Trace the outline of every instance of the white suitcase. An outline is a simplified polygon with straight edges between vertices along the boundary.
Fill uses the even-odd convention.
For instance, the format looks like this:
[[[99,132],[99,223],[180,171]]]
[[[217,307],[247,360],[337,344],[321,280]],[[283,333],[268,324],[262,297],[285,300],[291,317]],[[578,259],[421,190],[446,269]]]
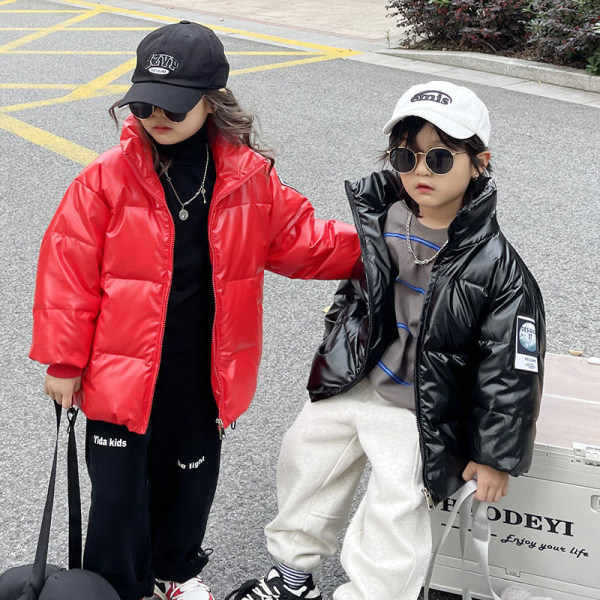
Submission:
[[[586,359],[567,356],[547,355],[545,384],[532,465],[528,473],[510,481],[508,494],[500,503],[489,505],[488,514],[492,535],[489,550],[489,564],[493,590],[498,594],[514,584],[524,587],[534,596],[549,597],[555,600],[600,600],[600,366]],[[431,588],[460,594],[462,589],[462,571],[457,524],[436,559]],[[491,598],[483,577],[472,546],[467,545],[465,567],[471,593],[480,598]],[[438,506],[431,514],[434,546],[441,536],[454,502],[454,496]]]

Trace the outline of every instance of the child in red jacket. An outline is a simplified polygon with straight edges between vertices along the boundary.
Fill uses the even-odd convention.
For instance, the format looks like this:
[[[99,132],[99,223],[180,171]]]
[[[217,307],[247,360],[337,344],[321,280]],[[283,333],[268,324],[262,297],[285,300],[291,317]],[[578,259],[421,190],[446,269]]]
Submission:
[[[67,191],[42,241],[35,294],[32,359],[49,365],[44,391],[65,408],[78,402],[87,417],[86,456],[93,490],[83,567],[100,573],[116,588],[123,600],[137,600],[154,592],[164,599],[211,600],[210,590],[199,575],[208,559],[201,546],[217,481],[222,431],[247,409],[255,389],[262,342],[262,297],[264,269],[295,278],[338,279],[348,277],[360,253],[356,231],[348,225],[315,219],[310,201],[278,179],[271,160],[255,147],[253,116],[242,110],[226,86],[229,68],[221,42],[210,29],[184,21],[152,31],[139,45],[133,84],[123,99],[111,107],[127,106],[132,114],[124,123],[120,145],[106,152],[82,171]]]

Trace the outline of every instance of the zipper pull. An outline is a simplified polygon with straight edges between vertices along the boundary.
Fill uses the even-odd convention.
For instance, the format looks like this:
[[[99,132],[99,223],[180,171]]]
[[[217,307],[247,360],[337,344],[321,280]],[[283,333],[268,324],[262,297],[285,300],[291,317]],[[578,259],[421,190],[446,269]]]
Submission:
[[[223,426],[223,421],[219,418],[218,418],[214,421],[216,421],[218,428],[219,435],[219,439],[222,440],[225,436],[225,429]]]
[[[422,487],[422,492],[425,497],[427,505],[428,510],[432,510],[435,509],[435,504],[429,491],[426,487]]]

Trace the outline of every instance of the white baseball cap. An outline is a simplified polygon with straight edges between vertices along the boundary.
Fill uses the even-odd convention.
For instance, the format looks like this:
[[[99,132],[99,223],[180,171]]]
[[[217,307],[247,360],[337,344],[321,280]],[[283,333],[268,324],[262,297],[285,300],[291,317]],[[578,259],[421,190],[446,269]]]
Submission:
[[[432,81],[427,83],[413,86],[406,91],[400,98],[394,110],[392,117],[385,126],[383,130],[383,134],[389,134],[398,122],[409,116],[421,117],[456,139],[466,139],[476,134],[487,147],[491,128],[488,111],[485,105],[473,91],[467,88],[443,81]]]

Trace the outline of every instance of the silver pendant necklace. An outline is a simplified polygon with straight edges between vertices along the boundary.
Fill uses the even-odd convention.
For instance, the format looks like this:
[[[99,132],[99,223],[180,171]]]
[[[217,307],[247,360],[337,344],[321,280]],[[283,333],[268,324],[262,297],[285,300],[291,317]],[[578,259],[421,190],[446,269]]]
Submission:
[[[210,156],[208,142],[206,145],[206,162],[202,181],[199,189],[190,199],[185,202],[182,202],[178,194],[166,169],[164,163],[159,163],[167,180],[175,196],[181,207],[181,209],[178,214],[180,220],[184,221],[188,219],[189,213],[185,207],[202,194],[204,204],[207,203],[205,186]]]
[[[434,261],[442,251],[446,247],[448,243],[448,238],[444,243],[440,249],[431,257],[427,259],[423,260],[418,259],[414,252],[411,244],[410,233],[410,226],[412,218],[412,212],[409,212],[406,225],[406,239],[409,252],[413,259],[415,264],[420,265],[424,265]]]

